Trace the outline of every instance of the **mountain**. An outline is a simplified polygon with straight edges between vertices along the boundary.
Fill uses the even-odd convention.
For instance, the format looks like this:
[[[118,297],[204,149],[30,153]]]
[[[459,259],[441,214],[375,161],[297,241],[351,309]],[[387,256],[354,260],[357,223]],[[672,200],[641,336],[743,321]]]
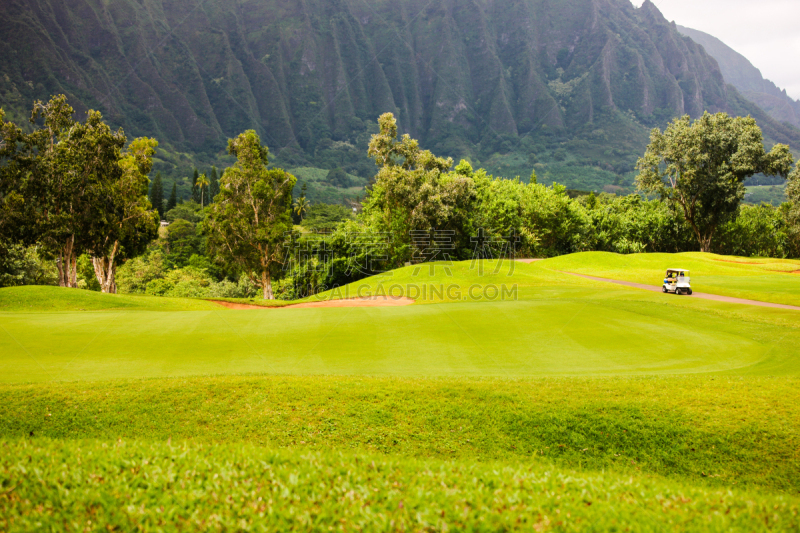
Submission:
[[[703,46],[708,54],[715,58],[726,81],[734,86],[748,99],[763,109],[772,117],[780,122],[784,122],[800,128],[800,101],[794,99],[787,95],[786,91],[781,89],[769,80],[764,78],[761,72],[746,58],[716,38],[703,32],[683,27],[677,26],[678,31]]]
[[[402,128],[438,154],[466,157],[500,175],[527,177],[534,167],[541,180],[555,180],[583,189],[629,188],[636,159],[644,150],[650,129],[680,114],[700,115],[704,110],[754,114],[770,140],[800,145],[800,132],[773,119],[727,84],[716,60],[690,38],[682,36],[649,0],[638,9],[625,0],[201,0],[4,0],[0,5],[0,103],[13,118],[24,121],[33,100],[64,92],[77,109],[95,108],[130,134],[155,136],[162,143],[156,169],[174,177],[196,162],[224,164],[225,140],[248,128],[256,129],[285,167],[339,168],[368,179],[376,167],[366,157],[366,144],[381,112],[394,111]]]

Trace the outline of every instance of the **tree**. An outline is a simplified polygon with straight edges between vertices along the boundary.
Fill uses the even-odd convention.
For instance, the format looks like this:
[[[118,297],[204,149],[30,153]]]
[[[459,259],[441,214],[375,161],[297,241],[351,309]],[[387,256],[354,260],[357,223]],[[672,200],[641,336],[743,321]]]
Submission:
[[[221,180],[218,201],[211,205],[206,225],[209,234],[208,247],[219,261],[236,263],[254,283],[261,287],[264,299],[273,299],[272,280],[285,260],[286,250],[284,246],[292,225],[291,217],[292,193],[297,178],[280,169],[268,169],[268,148],[262,145],[259,136],[251,129],[228,142],[228,153],[238,158],[233,167],[226,169]]]
[[[200,191],[200,203],[201,207],[204,207],[204,202],[209,184],[209,181],[205,174],[199,176],[196,182],[196,186]]]
[[[793,159],[788,146],[777,144],[768,154],[764,148],[762,133],[755,120],[750,117],[733,118],[724,113],[712,114],[707,113],[693,123],[688,115],[677,119],[669,125],[663,133],[657,129],[652,130],[650,144],[637,165],[639,172],[636,181],[639,190],[646,193],[655,193],[681,213],[694,232],[702,251],[709,252],[717,230],[736,216],[745,192],[743,181],[757,173],[786,177],[790,171]]]
[[[162,177],[158,171],[151,185],[149,198],[151,204],[157,211],[161,220],[164,220],[164,199]]]
[[[138,138],[131,143],[119,162],[122,172],[112,190],[112,197],[114,205],[112,223],[104,241],[92,250],[92,263],[102,293],[116,293],[116,271],[119,264],[144,252],[149,244],[157,235],[160,217],[158,211],[153,209],[147,198],[149,180],[147,176],[152,168],[152,157],[158,144],[154,139]]]
[[[25,200],[27,177],[35,161],[36,154],[31,152],[31,148],[26,142],[26,137],[21,128],[11,122],[5,122],[3,109],[0,109],[0,263],[16,244],[31,244],[36,240],[31,223],[34,217],[31,202]]]
[[[172,191],[166,205],[165,214],[175,208],[177,204],[177,184],[173,183]]]
[[[800,161],[789,176],[786,191],[786,195],[789,201],[784,207],[784,215],[787,221],[788,225],[789,252],[792,257],[800,256]]]
[[[219,193],[219,183],[217,169],[213,165],[210,173],[209,184],[209,203],[213,202],[216,197]]]
[[[326,177],[326,181],[332,185],[336,187],[343,188],[349,187],[350,183],[350,179],[346,172],[342,168],[338,167],[337,168],[330,170]]]
[[[192,183],[192,200],[198,203],[200,203],[201,198],[201,194],[199,189],[197,185],[197,182],[199,178],[199,174],[197,169],[195,168],[193,172]]]
[[[380,168],[365,204],[363,215],[366,221],[383,233],[388,233],[394,236],[391,246],[391,255],[398,266],[414,257],[429,259],[446,247],[451,248],[467,237],[470,207],[475,198],[474,184],[472,179],[458,173],[447,173],[453,163],[453,159],[436,157],[429,151],[420,150],[417,141],[405,135],[398,141],[396,119],[390,112],[379,117],[380,133],[373,135],[368,153]],[[437,235],[446,236],[443,242],[437,242]]]
[[[26,160],[27,170],[19,186],[27,202],[34,207],[26,215],[38,241],[42,244],[44,253],[55,258],[59,273],[59,285],[65,287],[77,287],[77,259],[84,251],[96,249],[109,233],[109,228],[114,222],[114,186],[123,171],[119,165],[120,151],[127,140],[121,130],[114,132],[103,122],[101,113],[90,110],[84,123],[72,121],[73,109],[68,105],[64,96],[60,95],[52,98],[47,104],[37,101],[30,120],[35,124],[38,118],[43,118],[43,126],[26,136],[27,153],[36,155]]]
[[[310,204],[303,195],[295,201],[294,206],[294,212],[299,216],[301,221],[302,221],[305,214],[308,210],[311,204]]]

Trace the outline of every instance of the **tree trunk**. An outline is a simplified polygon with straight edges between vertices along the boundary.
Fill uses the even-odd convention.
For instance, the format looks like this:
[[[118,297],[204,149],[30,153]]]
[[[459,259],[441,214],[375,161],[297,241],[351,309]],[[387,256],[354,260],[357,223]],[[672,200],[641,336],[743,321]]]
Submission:
[[[274,295],[272,290],[271,281],[271,276],[268,270],[263,270],[262,275],[263,299],[268,300],[274,300]]]
[[[58,270],[59,282],[60,287],[77,288],[77,258],[74,247],[74,235],[67,240],[65,244],[59,252],[59,256],[56,261]]]
[[[115,281],[116,267],[115,261],[116,255],[119,249],[119,241],[116,241],[109,256],[99,257],[93,257],[92,261],[96,277],[103,293],[116,294],[116,285]]]

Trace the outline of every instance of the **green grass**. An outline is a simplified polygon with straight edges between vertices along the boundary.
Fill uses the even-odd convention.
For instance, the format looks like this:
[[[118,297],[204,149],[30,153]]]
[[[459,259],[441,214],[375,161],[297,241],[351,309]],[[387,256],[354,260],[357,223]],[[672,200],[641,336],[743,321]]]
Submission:
[[[83,291],[32,287],[0,291],[0,530],[159,529],[367,530],[718,531],[797,530],[800,489],[800,326],[800,312],[675,297],[579,278],[562,271],[657,284],[667,266],[691,268],[695,289],[718,293],[746,285],[751,294],[730,295],[800,304],[796,261],[754,260],[697,254],[634,256],[579,254],[530,264],[463,263],[403,268],[322,296],[337,298],[416,291],[417,304],[406,307],[368,308],[229,310],[206,301],[105,295]],[[496,297],[490,288],[507,285]]]
[[[796,375],[800,370],[800,335],[795,311],[743,309],[739,315],[724,310],[725,304],[692,300],[687,306],[654,300],[662,295],[639,294],[635,291],[551,287],[539,290],[538,299],[451,305],[416,305],[398,308],[353,308],[178,312],[168,313],[144,311],[133,313],[99,311],[91,313],[0,313],[0,381],[15,382],[255,373],[405,376],[500,376],[673,374],[718,372],[757,375]]]
[[[646,473],[707,486],[736,486],[797,494],[800,490],[800,432],[800,407],[794,399],[800,380],[793,378],[674,377],[670,378],[554,378],[519,380],[497,379],[397,379],[250,376],[0,386],[0,435],[9,438],[96,439],[108,442],[135,439],[155,441],[186,440],[198,443],[247,443],[277,449],[345,450],[364,453],[467,462],[486,461],[541,463],[562,468],[612,471],[622,474]]]
[[[787,259],[745,258],[698,253],[664,254],[641,254],[623,255],[604,252],[589,252],[553,258],[537,264],[541,268],[554,271],[571,272],[660,286],[667,268],[682,268],[691,270],[692,287],[695,291],[783,304],[800,305],[800,273],[800,261]]]
[[[718,373],[760,375],[797,375],[800,371],[800,314],[794,311],[751,307],[651,293],[583,279],[554,271],[550,261],[529,265],[515,265],[514,275],[470,272],[468,263],[453,265],[450,276],[414,267],[398,270],[390,277],[365,279],[363,292],[392,292],[394,287],[425,289],[430,296],[431,285],[443,285],[444,301],[460,302],[452,305],[422,305],[394,308],[352,308],[231,311],[206,301],[176,300],[174,305],[209,306],[207,311],[149,312],[145,305],[160,299],[140,297],[136,313],[109,311],[48,313],[0,311],[0,382],[78,380],[258,373],[396,376],[417,377],[471,376],[522,377],[553,375],[661,375],[695,373]],[[471,299],[469,288],[482,281],[472,296],[485,295],[483,287],[504,283],[517,291],[491,302]],[[58,293],[105,300],[103,295],[65,290]],[[337,296],[354,296],[359,287],[350,287]]]
[[[0,528],[5,531],[71,527],[176,528],[195,530],[213,528],[383,530],[501,529],[506,528],[563,531],[662,531],[666,529],[706,531],[790,530],[797,528],[800,484],[798,461],[800,406],[794,399],[798,379],[730,378],[718,377],[502,380],[418,380],[257,376],[0,386]]]
[[[223,308],[217,304],[200,300],[180,298],[166,298],[150,296],[104,294],[92,291],[43,286],[25,286],[0,289],[0,313],[80,312],[87,311],[198,311],[218,310]]]
[[[473,464],[315,452],[275,452],[244,445],[210,446],[162,443],[34,440],[0,440],[4,452],[0,461],[0,527],[5,531],[57,530],[109,530],[386,531],[492,531],[517,529],[535,531],[697,531],[708,532],[793,530],[800,526],[797,498],[737,490],[707,489],[645,476],[622,476],[553,470],[539,465]]]

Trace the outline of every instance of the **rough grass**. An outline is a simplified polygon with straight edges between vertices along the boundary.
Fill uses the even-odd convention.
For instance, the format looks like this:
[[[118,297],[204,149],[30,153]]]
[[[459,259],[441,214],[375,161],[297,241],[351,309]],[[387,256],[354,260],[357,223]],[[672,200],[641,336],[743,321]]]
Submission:
[[[250,443],[277,449],[346,450],[440,460],[534,462],[566,468],[656,475],[705,486],[743,487],[800,494],[800,404],[796,403],[797,378],[729,378],[717,377],[502,380],[419,380],[264,376],[24,385],[0,386],[0,435],[7,438],[102,439],[189,440],[200,443]]]
[[[396,531],[493,531],[517,529],[535,531],[661,531],[670,530],[711,532],[796,530],[800,525],[797,497],[694,486],[641,475],[625,476],[555,470],[539,464],[475,464],[330,452],[275,452],[243,444],[213,446],[170,442],[116,442],[1,439],[0,448],[0,528],[4,531],[58,530],[99,530]]]

